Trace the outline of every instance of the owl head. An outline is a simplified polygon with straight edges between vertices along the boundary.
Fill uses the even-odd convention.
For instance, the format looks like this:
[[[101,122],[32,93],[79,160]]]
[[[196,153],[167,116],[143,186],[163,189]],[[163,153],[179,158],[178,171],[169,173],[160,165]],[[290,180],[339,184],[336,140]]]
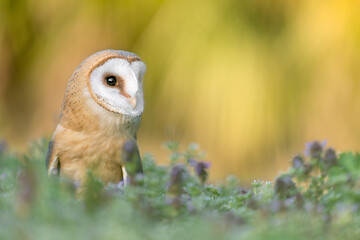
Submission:
[[[101,116],[102,120],[117,119],[117,116],[128,117],[125,119],[137,119],[141,116],[144,109],[143,90],[143,78],[146,68],[145,64],[141,60],[136,54],[125,51],[113,50],[105,50],[96,53],[90,56],[79,65],[69,80],[62,107],[60,118],[61,124],[76,129],[84,128],[85,121],[89,126],[94,116]]]
[[[88,88],[93,99],[102,107],[112,112],[132,116],[138,116],[142,114],[144,108],[142,79],[146,69],[145,65],[138,56],[130,52],[122,51],[107,50],[107,52],[112,53],[98,60],[89,71],[87,82]]]

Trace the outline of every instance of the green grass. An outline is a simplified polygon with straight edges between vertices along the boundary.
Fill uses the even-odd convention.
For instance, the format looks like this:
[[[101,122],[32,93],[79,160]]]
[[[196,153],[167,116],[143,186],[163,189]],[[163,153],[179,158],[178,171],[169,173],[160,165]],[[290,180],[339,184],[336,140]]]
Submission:
[[[277,178],[274,183],[258,181],[254,181],[251,188],[245,189],[234,176],[230,176],[225,180],[216,184],[208,184],[206,180],[212,168],[206,163],[199,161],[204,156],[194,143],[185,152],[179,152],[177,143],[166,143],[167,148],[171,151],[169,166],[159,166],[149,154],[143,157],[145,175],[136,177],[136,184],[124,187],[120,184],[105,186],[89,172],[88,191],[79,199],[76,195],[76,184],[61,178],[47,176],[44,163],[47,142],[42,140],[32,144],[26,156],[18,156],[8,151],[0,152],[0,239],[182,239],[340,239],[359,239],[360,233],[359,205],[360,201],[360,154],[342,153],[338,155],[332,150],[317,142],[311,143],[308,147],[308,157],[300,156],[295,157],[289,170]]]

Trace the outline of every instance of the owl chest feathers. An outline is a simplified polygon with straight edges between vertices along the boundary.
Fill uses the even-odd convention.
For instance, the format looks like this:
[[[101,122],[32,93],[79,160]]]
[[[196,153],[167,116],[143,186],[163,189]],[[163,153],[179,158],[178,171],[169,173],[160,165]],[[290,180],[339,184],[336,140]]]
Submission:
[[[87,170],[90,169],[105,182],[117,182],[122,180],[122,175],[121,166],[123,165],[122,158],[122,151],[124,143],[128,140],[134,140],[136,137],[136,133],[139,127],[141,116],[133,117],[128,116],[107,111],[93,101],[87,91],[84,91],[85,101],[81,102],[82,106],[73,108],[63,109],[67,113],[62,115],[54,135],[54,142],[56,146],[58,156],[60,160],[61,168],[60,173],[64,174],[82,182],[86,179]],[[73,106],[78,104],[72,104],[68,101],[66,106]]]

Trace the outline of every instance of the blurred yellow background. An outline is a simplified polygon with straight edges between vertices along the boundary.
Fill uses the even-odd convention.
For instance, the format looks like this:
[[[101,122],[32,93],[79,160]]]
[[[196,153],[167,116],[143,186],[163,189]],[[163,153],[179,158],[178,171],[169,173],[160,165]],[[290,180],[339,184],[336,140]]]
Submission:
[[[50,137],[55,128],[67,81],[74,70],[88,55],[103,49],[120,49],[136,52],[147,65],[144,86],[146,104],[141,128],[138,136],[141,153],[152,152],[160,163],[165,163],[167,153],[160,145],[167,140],[178,140],[184,147],[191,142],[197,142],[208,153],[207,160],[212,162],[211,176],[213,180],[221,179],[230,174],[234,174],[244,181],[255,179],[270,180],[282,169],[286,169],[293,155],[302,150],[305,142],[316,139],[326,139],[339,150],[359,150],[360,130],[360,38],[360,2],[348,0],[319,1],[259,0],[146,0],[82,0],[74,1],[16,0],[0,0],[0,138],[6,139],[13,148],[23,148],[29,140],[44,136]]]

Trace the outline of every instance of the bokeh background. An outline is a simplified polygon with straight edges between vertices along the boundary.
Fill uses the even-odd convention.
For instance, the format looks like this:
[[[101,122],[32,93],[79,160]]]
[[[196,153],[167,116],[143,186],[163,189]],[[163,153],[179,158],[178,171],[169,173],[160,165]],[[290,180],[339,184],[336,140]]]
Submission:
[[[150,152],[161,162],[166,162],[168,153],[161,146],[165,140],[178,140],[184,147],[191,142],[197,142],[207,153],[207,160],[212,162],[211,176],[213,180],[223,179],[227,174],[234,174],[244,181],[255,179],[270,180],[282,169],[286,168],[293,155],[303,150],[305,141],[326,139],[339,150],[359,150],[360,130],[360,2],[353,0],[312,1],[266,0],[146,0],[80,0],[74,1],[58,0],[54,1],[36,0],[0,0],[0,138],[6,139],[12,149],[23,149],[29,140],[45,136],[50,137],[55,128],[67,81],[74,70],[86,57],[97,51],[110,48],[128,50],[137,53],[147,64],[144,86],[146,106],[138,138],[141,152]]]

